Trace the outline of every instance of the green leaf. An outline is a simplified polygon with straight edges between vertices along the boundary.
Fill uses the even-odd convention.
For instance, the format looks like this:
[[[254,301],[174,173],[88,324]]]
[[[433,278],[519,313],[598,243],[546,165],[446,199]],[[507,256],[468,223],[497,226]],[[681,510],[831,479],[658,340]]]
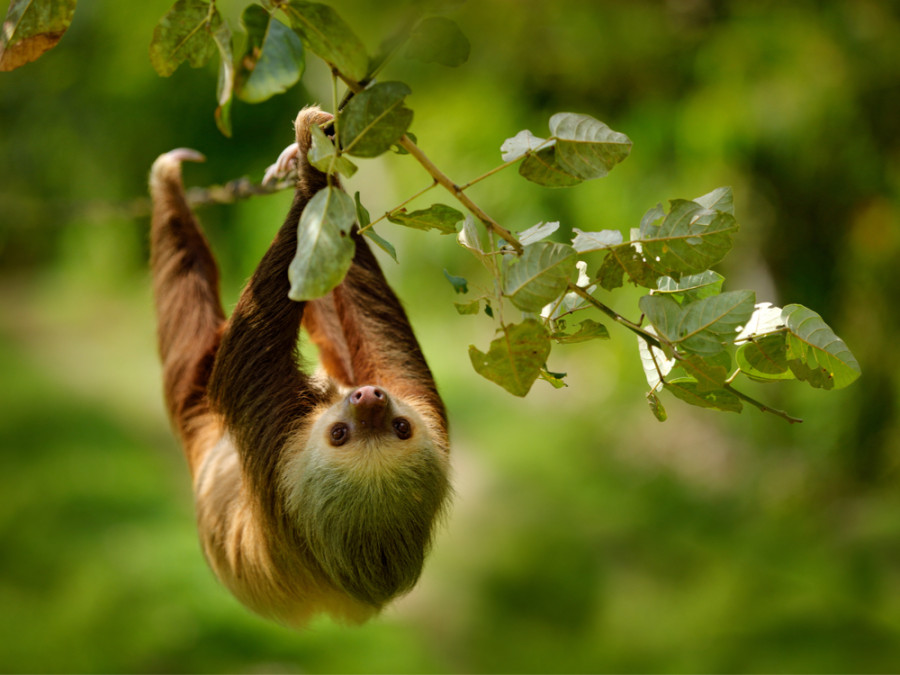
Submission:
[[[412,121],[413,112],[404,106],[405,97],[412,92],[406,84],[399,82],[386,82],[373,85],[353,97],[340,114],[339,125],[343,152],[360,157],[375,157],[385,152],[404,135]]]
[[[685,302],[691,302],[715,295],[720,294],[724,280],[723,276],[711,270],[708,270],[699,274],[683,276],[679,282],[668,276],[660,277],[657,281],[657,289],[659,293],[671,294],[681,305]]]
[[[340,283],[349,269],[355,250],[355,243],[350,235],[355,219],[354,202],[346,193],[330,185],[316,193],[303,210],[298,225],[297,252],[290,264],[288,274],[291,285],[288,298],[297,301],[311,300],[323,296]]]
[[[678,341],[679,333],[679,327],[682,315],[682,309],[674,299],[666,295],[654,295],[644,295],[639,300],[639,307],[655,329],[656,334],[672,342]]]
[[[661,402],[656,394],[652,391],[647,394],[648,404],[654,416],[658,421],[663,422],[667,421],[667,414]]]
[[[289,19],[291,27],[303,40],[305,46],[335,68],[346,77],[356,82],[362,82],[368,74],[369,60],[365,48],[360,40],[339,15],[328,5],[300,0],[270,0],[270,5],[281,9]]]
[[[583,180],[572,175],[558,163],[555,145],[533,152],[528,152],[526,158],[519,166],[519,174],[530,181],[546,187],[569,187],[579,184]]]
[[[414,211],[410,213],[397,212],[387,216],[390,222],[415,229],[425,230],[436,229],[442,234],[455,234],[457,224],[465,218],[461,212],[443,204],[435,204],[427,209]]]
[[[708,209],[693,201],[673,200],[669,214],[660,221],[657,217],[658,211],[654,208],[645,216],[640,229],[641,245],[644,261],[662,274],[679,277],[683,274],[696,274],[707,270],[720,261],[732,247],[732,235],[740,228],[733,216],[726,212]]]
[[[735,356],[737,364],[742,373],[754,380],[761,381],[771,381],[795,379],[794,373],[790,370],[787,357],[786,344],[786,334],[782,332],[755,338],[738,349]]]
[[[584,253],[601,250],[605,250],[623,243],[623,237],[620,231],[616,230],[604,230],[593,232],[586,232],[576,228],[572,228],[575,235],[572,241],[572,245],[578,253]]]
[[[678,366],[684,370],[689,376],[697,382],[697,391],[702,392],[719,390],[723,388],[729,375],[730,356],[727,352],[723,351],[712,357],[704,357],[694,354],[678,362]]]
[[[406,58],[412,58],[428,63],[437,63],[445,66],[454,67],[461,65],[468,60],[470,52],[470,43],[454,21],[445,17],[431,17],[423,20],[416,26],[411,35],[405,54]]]
[[[348,178],[353,176],[359,168],[343,155],[338,155],[334,144],[331,140],[318,125],[312,125],[310,129],[311,135],[311,145],[307,155],[309,162],[316,168],[325,173],[333,173],[333,168]]]
[[[678,398],[692,405],[724,411],[740,412],[743,406],[741,400],[733,393],[725,389],[703,390],[696,381],[688,378],[679,378],[666,383],[665,388]]]
[[[35,60],[58,43],[70,25],[76,6],[76,0],[43,0],[39,2],[32,0],[10,0],[6,18],[0,26],[0,71],[10,71]]]
[[[397,256],[395,247],[388,241],[379,235],[371,228],[363,230],[362,234],[371,240],[380,248],[388,254],[395,262],[399,262]]]
[[[516,396],[525,396],[542,370],[551,349],[550,339],[544,326],[538,320],[528,319],[519,324],[504,326],[501,335],[492,341],[487,355],[473,346],[469,346],[469,356],[475,370],[484,377],[498,384]]]
[[[757,304],[752,315],[735,339],[735,344],[740,344],[746,341],[766,335],[778,332],[783,332],[784,326],[784,322],[782,318],[782,308],[771,306],[771,303],[765,302]]]
[[[479,313],[480,300],[476,299],[470,302],[466,303],[453,302],[457,312],[461,315],[473,315]]]
[[[296,34],[259,5],[251,4],[244,10],[241,19],[247,33],[247,42],[242,56],[237,62],[236,82],[235,89],[238,98],[249,103],[263,102],[272,96],[286,91],[299,81],[305,69],[305,57],[302,42]]]
[[[557,139],[556,150],[556,159],[567,173],[584,180],[596,179],[605,176],[617,164],[626,158],[631,150],[632,142],[626,135],[612,130],[605,124],[589,116],[570,113],[557,113],[550,118],[550,134]]]
[[[504,284],[504,292],[517,307],[525,311],[540,311],[544,305],[552,301],[565,291],[567,284],[575,269],[575,251],[571,246],[548,242],[537,242],[524,247],[522,256],[508,268]]]
[[[725,344],[732,344],[737,335],[737,328],[745,324],[754,311],[755,292],[745,290],[728,292],[708,297],[690,304],[683,309],[678,327],[677,341],[682,348],[695,354],[712,355],[722,351]]]
[[[445,268],[443,271],[445,277],[451,284],[457,294],[464,294],[468,292],[467,280],[463,277],[451,275]]]
[[[184,61],[188,61],[192,67],[200,67],[206,64],[218,48],[212,36],[222,23],[220,14],[213,3],[207,0],[178,0],[156,25],[150,45],[150,57],[151,63],[158,74],[164,77],[170,76]]]
[[[858,378],[861,372],[857,361],[847,346],[815,312],[801,305],[793,304],[785,307],[782,312],[782,318],[788,331],[786,343],[789,366],[795,375],[815,387],[829,389],[846,387]]]
[[[220,54],[220,63],[217,87],[217,98],[219,104],[215,112],[216,125],[226,137],[231,137],[232,129],[230,112],[235,78],[234,69],[231,33],[226,23],[218,20],[213,33],[213,40]]]
[[[649,265],[633,243],[627,242],[620,245],[609,248],[597,276],[599,282],[605,290],[612,290],[623,285],[624,277],[626,273],[632,281],[647,288],[655,288],[661,273]]]
[[[590,319],[582,320],[578,325],[580,330],[570,334],[562,333],[554,333],[551,337],[559,343],[576,343],[588,341],[594,339],[609,339],[609,334],[607,328],[602,324]]]

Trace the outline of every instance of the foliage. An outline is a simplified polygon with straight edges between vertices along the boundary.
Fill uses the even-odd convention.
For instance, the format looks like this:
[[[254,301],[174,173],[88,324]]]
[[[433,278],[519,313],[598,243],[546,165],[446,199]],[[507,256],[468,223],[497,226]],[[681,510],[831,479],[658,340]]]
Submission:
[[[631,153],[631,139],[585,114],[557,113],[550,117],[547,139],[523,130],[501,144],[502,165],[459,188],[420,151],[407,133],[414,115],[404,101],[412,90],[402,82],[374,82],[377,75],[404,44],[407,57],[454,67],[466,62],[470,43],[450,18],[426,15],[384,45],[382,52],[372,59],[349,25],[328,5],[300,0],[268,0],[245,7],[242,21],[247,31],[246,48],[235,64],[232,34],[212,0],[178,0],[155,28],[150,47],[151,61],[159,74],[168,77],[186,60],[195,68],[220,53],[217,123],[223,134],[231,135],[230,108],[233,94],[249,102],[261,101],[290,87],[305,70],[305,54],[298,40],[331,67],[335,102],[341,80],[348,90],[333,125],[333,142],[317,129],[309,160],[326,173],[352,175],[357,167],[344,156],[374,158],[394,148],[414,155],[429,173],[479,219],[489,234],[486,245],[468,223],[459,234],[459,243],[474,253],[494,280],[490,290],[457,307],[461,314],[473,314],[482,301],[500,325],[487,355],[472,345],[469,350],[474,370],[518,396],[525,396],[540,373],[555,386],[564,386],[563,376],[550,376],[546,363],[554,340],[574,343],[607,336],[607,328],[591,319],[567,334],[565,316],[593,308],[638,335],[650,390],[648,401],[657,420],[667,417],[655,392],[663,388],[688,404],[739,413],[745,402],[794,422],[799,420],[757,401],[732,386],[739,375],[766,382],[795,378],[824,389],[847,387],[861,374],[852,353],[815,312],[799,305],[788,305],[774,321],[762,322],[759,315],[773,316],[768,304],[756,305],[753,291],[721,291],[724,279],[711,269],[730,251],[737,228],[731,188],[722,187],[693,200],[673,199],[667,213],[660,204],[648,211],[627,242],[615,231],[577,231],[570,243],[544,241],[555,229],[535,227],[514,237],[463,194],[470,186],[515,163],[524,179],[545,187],[568,187],[605,176]],[[322,296],[339,283],[352,260],[353,242],[346,234],[357,218],[366,234],[373,225],[362,205],[331,185],[310,202],[299,221],[298,251],[290,267],[291,298],[299,301]],[[393,224],[454,234],[465,215],[441,203],[408,214],[402,204],[385,215]],[[628,320],[596,297],[597,284],[608,292],[620,287],[627,280],[650,291],[640,299],[641,321]],[[73,7],[45,1],[40,12],[24,12],[32,19],[23,41],[33,40],[56,23],[69,23]],[[576,261],[596,252],[604,256],[595,278],[575,284]],[[520,323],[507,319],[504,304],[507,300],[524,314]],[[396,255],[391,243],[370,233],[378,245]],[[581,300],[559,312],[566,297]],[[273,17],[278,14],[288,21],[292,32]]]

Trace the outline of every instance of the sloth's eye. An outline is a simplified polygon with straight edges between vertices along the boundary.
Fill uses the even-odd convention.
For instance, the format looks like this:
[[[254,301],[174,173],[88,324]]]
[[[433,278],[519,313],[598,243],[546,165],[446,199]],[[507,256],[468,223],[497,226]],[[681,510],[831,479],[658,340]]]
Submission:
[[[393,428],[398,438],[402,440],[408,439],[412,434],[412,429],[408,420],[399,416],[393,422]]]
[[[345,423],[337,423],[330,429],[330,442],[333,447],[341,446],[349,440],[349,429]]]

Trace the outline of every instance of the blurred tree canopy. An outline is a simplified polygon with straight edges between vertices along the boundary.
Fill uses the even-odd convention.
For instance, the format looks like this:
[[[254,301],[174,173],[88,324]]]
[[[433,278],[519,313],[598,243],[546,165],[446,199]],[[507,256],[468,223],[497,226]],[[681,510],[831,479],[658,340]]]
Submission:
[[[0,348],[0,632],[0,671],[666,671],[886,671],[900,663],[900,546],[898,358],[892,347],[900,280],[900,11],[890,1],[836,0],[830,2],[498,0],[460,3],[451,14],[473,43],[468,64],[450,71],[402,60],[391,66],[412,87],[413,129],[423,149],[455,179],[465,181],[496,164],[498,144],[521,128],[540,129],[558,109],[596,115],[635,140],[633,156],[604,181],[567,191],[541,190],[504,174],[472,191],[489,212],[518,231],[551,215],[569,229],[635,228],[646,208],[671,196],[701,194],[718,185],[734,185],[741,229],[729,278],[777,304],[784,298],[816,308],[855,351],[865,374],[852,388],[826,395],[799,385],[781,386],[774,399],[807,421],[793,428],[752,411],[732,418],[673,406],[664,429],[647,414],[640,393],[645,387],[630,336],[554,357],[553,370],[569,372],[569,389],[556,393],[542,383],[522,402],[472,374],[459,341],[487,344],[492,328],[486,320],[457,316],[442,268],[465,277],[473,263],[452,241],[438,247],[422,233],[389,230],[402,264],[383,263],[406,305],[445,396],[453,422],[456,504],[417,589],[381,619],[353,630],[325,621],[299,635],[249,616],[211,578],[196,544],[187,473],[162,412],[146,266],[145,176],[155,156],[178,145],[199,148],[210,160],[187,171],[188,184],[205,185],[261,173],[291,139],[291,122],[301,105],[329,99],[328,74],[310,59],[303,86],[258,105],[233,104],[231,140],[216,131],[215,68],[181,68],[165,80],[152,71],[146,45],[170,2],[81,2],[61,44],[32,64],[0,76]],[[232,303],[288,208],[284,194],[203,210],[199,215],[221,261],[226,303]],[[384,210],[431,179],[401,156],[366,163],[347,188]],[[332,4],[373,47],[405,17],[405,4],[343,0]],[[219,9],[236,25],[241,3],[218,0]]]

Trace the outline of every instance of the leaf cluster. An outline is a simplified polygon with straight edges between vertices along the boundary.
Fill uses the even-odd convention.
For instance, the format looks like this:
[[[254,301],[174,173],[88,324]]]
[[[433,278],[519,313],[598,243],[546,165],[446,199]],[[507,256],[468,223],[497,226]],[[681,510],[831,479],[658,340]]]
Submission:
[[[470,345],[469,354],[474,370],[517,396],[525,396],[539,377],[555,387],[565,386],[565,375],[546,368],[553,344],[572,344],[610,337],[606,326],[592,317],[573,322],[570,316],[583,311],[611,320],[637,335],[640,359],[649,384],[648,401],[656,418],[667,419],[658,394],[663,389],[689,404],[725,411],[741,411],[745,402],[793,422],[797,420],[744,394],[734,386],[739,375],[762,383],[796,379],[818,388],[835,389],[850,385],[861,373],[853,354],[816,313],[797,304],[779,308],[758,302],[752,290],[723,291],[725,279],[713,269],[732,248],[738,228],[731,189],[724,186],[695,199],[676,199],[650,209],[626,239],[619,230],[585,231],[574,227],[571,241],[553,241],[559,222],[540,223],[514,234],[483,211],[466,193],[469,187],[515,164],[521,177],[544,188],[561,188],[604,177],[631,154],[632,140],[589,115],[559,112],[550,117],[545,138],[524,129],[501,144],[499,165],[462,186],[448,177],[421,152],[409,130],[415,113],[405,103],[412,90],[403,82],[375,79],[396,55],[455,68],[466,62],[471,47],[456,23],[442,15],[421,15],[383,43],[379,54],[369,55],[360,39],[330,5],[302,0],[265,0],[247,5],[240,19],[244,30],[236,35],[222,18],[214,0],[177,0],[157,24],[150,45],[150,60],[161,76],[168,76],[185,61],[195,68],[220,55],[215,119],[222,133],[231,134],[230,107],[234,96],[253,104],[289,89],[303,76],[307,51],[324,60],[331,68],[336,116],[329,132],[313,127],[309,162],[329,176],[329,185],[309,202],[298,223],[298,250],[289,270],[291,299],[302,301],[322,296],[340,283],[350,265],[355,245],[350,233],[354,226],[396,260],[396,249],[372,228],[379,221],[452,236],[483,265],[491,283],[473,284],[444,270],[456,293],[474,297],[454,304],[461,315],[485,314],[497,322],[497,331],[486,352]],[[391,150],[414,157],[433,179],[431,185],[373,221],[357,193],[354,200],[340,189],[335,176],[353,176],[356,160],[375,157]],[[0,40],[0,69],[18,67],[54,44],[70,21],[76,0],[13,1]],[[630,321],[599,298],[627,283],[648,290],[638,303],[639,319]],[[405,204],[436,186],[444,187],[465,211],[440,203],[409,213]],[[346,90],[338,105],[339,85]]]

